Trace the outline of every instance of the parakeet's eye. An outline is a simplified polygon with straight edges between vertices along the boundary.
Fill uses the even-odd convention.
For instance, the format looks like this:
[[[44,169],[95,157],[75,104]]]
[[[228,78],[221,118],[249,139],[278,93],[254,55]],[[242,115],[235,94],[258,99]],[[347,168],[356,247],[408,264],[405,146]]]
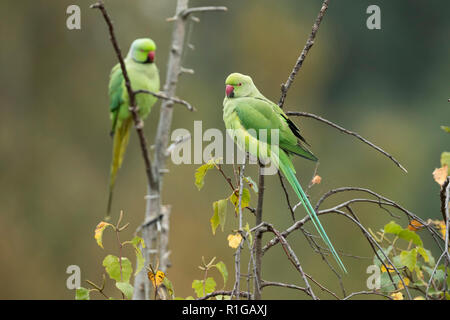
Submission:
[[[243,83],[238,83],[238,86],[241,86],[242,84]]]

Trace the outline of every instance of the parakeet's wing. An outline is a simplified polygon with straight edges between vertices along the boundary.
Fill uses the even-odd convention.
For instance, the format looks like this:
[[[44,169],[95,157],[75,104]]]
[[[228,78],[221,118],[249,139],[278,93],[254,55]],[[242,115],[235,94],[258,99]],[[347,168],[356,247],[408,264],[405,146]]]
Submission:
[[[289,153],[293,153],[310,160],[317,161],[317,158],[306,147],[302,145],[299,139],[303,141],[305,140],[301,136],[298,127],[291,121],[288,118],[278,106],[268,100],[260,98],[248,97],[235,99],[236,106],[235,109],[237,115],[243,127],[248,130],[251,129],[256,130],[257,134],[260,129],[279,129],[279,144],[281,148]]]
[[[110,75],[109,89],[110,103],[110,110],[112,122],[111,135],[113,135],[116,129],[116,125],[120,107],[123,102],[124,104],[124,97],[123,99],[125,89],[124,84],[124,79],[119,63],[112,68]]]

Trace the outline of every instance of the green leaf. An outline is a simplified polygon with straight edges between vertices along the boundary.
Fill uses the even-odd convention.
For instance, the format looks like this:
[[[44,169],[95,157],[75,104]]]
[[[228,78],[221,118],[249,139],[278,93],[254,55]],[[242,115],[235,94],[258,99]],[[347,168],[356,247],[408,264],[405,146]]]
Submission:
[[[127,299],[132,299],[133,295],[133,291],[134,289],[132,285],[130,283],[126,282],[116,282],[116,287],[124,294]]]
[[[210,220],[211,225],[213,234],[215,234],[216,230],[219,225],[221,226],[221,230],[224,231],[224,228],[226,219],[227,199],[224,199],[216,201],[213,204],[213,208],[214,212],[213,215]]]
[[[393,221],[392,221],[387,224],[386,224],[384,228],[384,232],[387,233],[396,234],[396,235],[404,229],[399,225]]]
[[[119,282],[129,282],[132,272],[132,266],[130,261],[127,257],[122,257],[121,266],[122,264],[122,280],[121,277],[121,269],[119,261],[119,258],[113,255],[107,255],[103,261],[103,265],[110,278]]]
[[[389,276],[388,272],[382,272],[380,278],[380,284],[381,288],[380,288],[383,293],[389,293],[395,290],[395,287],[392,282],[390,277]],[[391,273],[391,276],[395,284],[398,284],[399,280],[400,282],[400,278],[398,275],[394,274]]]
[[[135,251],[137,262],[136,270],[135,271],[134,275],[136,276],[144,266],[145,262],[145,259],[141,251],[140,246],[142,246],[142,248],[145,248],[145,244],[144,239],[138,236],[135,236],[131,241],[127,241],[123,243],[126,244],[131,244],[133,247]]]
[[[244,228],[244,231],[248,232],[247,233],[248,240],[251,247],[253,244],[253,236],[251,232],[250,231],[250,227],[248,223],[249,222],[247,222]]]
[[[384,230],[385,233],[389,233],[397,235],[398,237],[407,241],[411,241],[415,244],[419,246],[423,245],[422,241],[418,235],[414,232],[407,229],[404,229],[399,225],[393,221],[392,221],[385,225]]]
[[[201,190],[204,185],[204,178],[206,174],[210,169],[214,168],[216,164],[220,162],[220,159],[210,159],[208,162],[198,168],[195,173],[195,185],[197,186],[198,190]]]
[[[422,247],[417,247],[417,251],[423,258],[425,262],[429,263],[430,259],[429,255],[429,251],[428,251]]]
[[[400,253],[400,258],[402,263],[411,271],[413,271],[415,268],[417,261],[417,249],[415,248],[409,251],[405,251],[405,250]]]
[[[170,296],[172,297],[174,296],[174,292],[173,285],[170,280],[166,277],[164,277],[163,283],[164,285],[167,289]]]
[[[450,152],[443,152],[441,155],[441,160],[440,158],[441,164],[442,168],[443,166],[446,165],[450,168]]]
[[[412,241],[415,245],[419,246],[423,246],[423,243],[421,239],[418,234],[414,232],[407,229],[404,229],[397,234],[398,237],[407,241]]]
[[[216,286],[216,282],[215,281],[212,277],[207,277],[206,281],[202,280],[194,280],[192,284],[192,287],[196,293],[197,297],[202,297],[206,295],[207,294],[214,292]]]
[[[259,189],[258,191],[258,186],[250,176],[246,176],[248,177],[244,177],[244,179],[248,184],[251,189],[256,193],[258,193]]]
[[[448,126],[441,126],[441,129],[448,133],[450,133],[450,127]]]
[[[243,188],[242,192],[241,207],[243,209],[249,206],[250,202],[250,193],[248,189],[247,188]],[[229,198],[232,204],[234,205],[236,213],[240,212],[239,211],[239,191],[235,191],[237,192],[233,192],[233,193]]]
[[[225,263],[222,261],[221,261],[214,265],[221,274],[223,278],[224,284],[224,288],[226,284],[228,279],[228,272]]]
[[[75,299],[78,300],[90,300],[90,294],[89,296],[90,291],[88,289],[81,287],[76,289],[76,294]]]

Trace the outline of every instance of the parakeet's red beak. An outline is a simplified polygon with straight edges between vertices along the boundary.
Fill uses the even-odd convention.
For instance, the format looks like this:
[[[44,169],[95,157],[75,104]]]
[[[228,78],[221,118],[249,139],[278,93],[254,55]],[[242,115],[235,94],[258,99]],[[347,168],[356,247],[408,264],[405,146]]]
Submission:
[[[226,85],[226,96],[230,98],[232,98],[234,95],[234,87],[230,85]]]
[[[155,51],[150,51],[148,54],[148,58],[151,63],[154,61],[155,55]]]

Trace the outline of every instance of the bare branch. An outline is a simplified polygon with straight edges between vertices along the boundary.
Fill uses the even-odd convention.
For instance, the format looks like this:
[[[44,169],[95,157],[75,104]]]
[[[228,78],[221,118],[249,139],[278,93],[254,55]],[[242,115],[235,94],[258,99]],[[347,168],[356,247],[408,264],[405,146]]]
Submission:
[[[302,291],[308,294],[309,294],[308,290],[306,288],[291,284],[282,283],[280,282],[262,281],[261,286],[259,287],[263,288],[269,286],[274,286],[286,288],[294,289]]]
[[[292,84],[306,57],[306,56],[313,45],[318,30],[321,22],[326,11],[328,7],[329,0],[325,0],[322,4],[321,8],[316,19],[311,32],[303,49],[293,69],[286,82],[281,85],[281,96],[278,105],[282,108],[284,104],[286,98],[287,92]]]
[[[187,9],[181,12],[180,15],[183,19],[187,18],[190,14],[197,13],[207,12],[216,11],[221,11],[223,12],[228,11],[228,8],[224,6],[206,6],[202,7],[195,7]]]
[[[353,136],[375,149],[390,159],[401,169],[407,174],[407,171],[394,157],[382,149],[366,139],[359,135],[358,133],[350,131],[332,122],[317,115],[305,112],[295,112],[289,111],[285,114],[292,116],[300,116],[305,117],[312,118],[327,124],[330,126],[335,128],[342,132]]]
[[[166,95],[162,92],[155,93],[147,90],[140,89],[133,92],[136,94],[142,93],[147,94],[149,94],[161,99],[166,100],[168,100],[174,102],[174,103],[183,105],[190,111],[196,111],[196,109],[190,104],[186,101],[175,97],[170,97]]]
[[[262,249],[262,232],[256,232],[255,247],[255,254],[254,252],[255,260],[254,270],[255,282],[255,290],[254,292],[255,300],[261,300],[261,289],[260,285],[262,281],[261,275],[262,263],[262,258],[263,254]],[[258,201],[257,205],[256,214],[255,225],[260,225],[262,222],[262,214],[264,194],[265,187],[264,180],[264,167],[260,162],[259,167],[259,171],[258,194]]]
[[[358,292],[354,292],[350,294],[344,298],[343,299],[343,300],[347,300],[354,296],[359,295],[377,295],[382,296],[389,299],[390,300],[394,300],[389,296],[387,295],[377,291],[360,291]]]
[[[235,282],[233,290],[231,295],[231,299],[235,294],[237,299],[239,299],[240,287],[240,280],[241,274],[240,276],[241,262],[241,249],[242,251],[244,241],[241,241],[235,253]],[[243,227],[242,206],[243,184],[244,173],[245,167],[244,163],[240,169],[239,178],[239,185],[238,206],[239,228],[239,232],[241,232]]]
[[[206,300],[212,297],[219,296],[219,295],[224,296],[230,296],[232,295],[232,291],[225,291],[219,290],[221,291],[215,291],[197,299],[195,300]],[[241,291],[239,292],[239,296],[240,296],[252,299],[253,295],[249,292]]]

